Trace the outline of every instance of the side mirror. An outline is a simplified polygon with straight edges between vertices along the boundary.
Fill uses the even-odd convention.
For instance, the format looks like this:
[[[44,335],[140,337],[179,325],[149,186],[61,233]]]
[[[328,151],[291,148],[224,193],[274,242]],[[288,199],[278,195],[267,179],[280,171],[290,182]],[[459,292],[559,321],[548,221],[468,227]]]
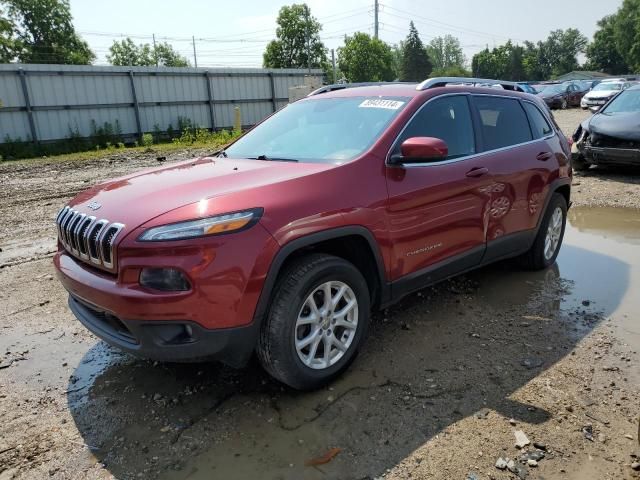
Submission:
[[[589,110],[593,113],[597,113],[600,109],[602,107],[598,106],[593,106],[589,107]]]
[[[391,157],[391,163],[395,164],[416,163],[443,160],[448,156],[448,146],[443,140],[433,137],[412,137],[403,141],[400,150],[400,155],[396,154]]]

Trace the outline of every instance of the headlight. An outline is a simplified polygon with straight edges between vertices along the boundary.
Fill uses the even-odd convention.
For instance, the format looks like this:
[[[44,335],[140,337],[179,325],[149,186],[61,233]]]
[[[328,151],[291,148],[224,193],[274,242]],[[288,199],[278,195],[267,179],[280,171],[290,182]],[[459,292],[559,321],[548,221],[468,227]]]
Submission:
[[[252,209],[249,210],[171,224],[151,228],[142,233],[138,239],[140,241],[163,241],[178,240],[211,235],[217,235],[240,231],[250,227],[258,221],[262,214],[263,209]]]

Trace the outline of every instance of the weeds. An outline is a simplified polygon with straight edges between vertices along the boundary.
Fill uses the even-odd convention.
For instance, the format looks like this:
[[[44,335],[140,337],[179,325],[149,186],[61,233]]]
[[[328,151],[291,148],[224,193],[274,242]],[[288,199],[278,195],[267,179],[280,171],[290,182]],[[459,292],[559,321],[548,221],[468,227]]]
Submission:
[[[117,119],[114,123],[106,122],[100,125],[95,120],[91,120],[89,137],[83,137],[78,126],[69,126],[69,134],[65,140],[36,144],[32,142],[30,138],[24,140],[19,137],[13,138],[8,135],[4,136],[4,142],[0,144],[0,161],[33,158],[83,152],[99,152],[125,148],[124,138],[121,126]],[[135,147],[151,148],[155,144],[158,148],[198,146],[204,147],[209,146],[216,148],[230,142],[242,132],[223,130],[214,133],[207,129],[196,126],[188,117],[178,117],[178,131],[170,124],[164,133],[158,124],[154,125],[153,133],[144,133],[140,139],[128,145]]]

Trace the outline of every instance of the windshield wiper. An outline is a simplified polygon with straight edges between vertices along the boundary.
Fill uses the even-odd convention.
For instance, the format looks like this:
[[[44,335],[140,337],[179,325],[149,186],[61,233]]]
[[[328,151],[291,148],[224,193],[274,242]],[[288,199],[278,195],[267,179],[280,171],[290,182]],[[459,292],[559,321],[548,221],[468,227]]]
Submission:
[[[295,162],[299,162],[296,159],[282,158],[269,157],[263,154],[262,154],[255,157],[248,157],[246,158],[254,160],[274,161]]]
[[[228,158],[228,156],[225,150],[223,148],[216,153],[216,157],[221,157]]]

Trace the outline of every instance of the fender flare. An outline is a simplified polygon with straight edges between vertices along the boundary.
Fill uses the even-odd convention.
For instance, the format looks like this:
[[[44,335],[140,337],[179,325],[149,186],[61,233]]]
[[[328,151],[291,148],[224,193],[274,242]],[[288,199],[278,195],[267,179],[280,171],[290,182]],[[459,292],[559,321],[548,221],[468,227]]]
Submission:
[[[540,215],[537,221],[536,230],[536,235],[539,230],[541,226],[544,215],[553,196],[557,191],[561,187],[568,186],[570,190],[572,180],[571,177],[562,177],[556,179],[549,184],[549,190],[544,202],[544,206],[541,210]],[[570,200],[567,205],[567,210],[570,206]]]
[[[380,303],[384,305],[390,296],[390,289],[387,282],[384,264],[378,244],[370,230],[362,226],[351,225],[324,230],[300,237],[283,245],[274,257],[267,273],[253,317],[253,322],[258,329],[265,316],[270,305],[274,288],[283,265],[290,256],[299,250],[324,241],[350,236],[358,236],[364,238],[373,253],[377,269],[380,292]]]

